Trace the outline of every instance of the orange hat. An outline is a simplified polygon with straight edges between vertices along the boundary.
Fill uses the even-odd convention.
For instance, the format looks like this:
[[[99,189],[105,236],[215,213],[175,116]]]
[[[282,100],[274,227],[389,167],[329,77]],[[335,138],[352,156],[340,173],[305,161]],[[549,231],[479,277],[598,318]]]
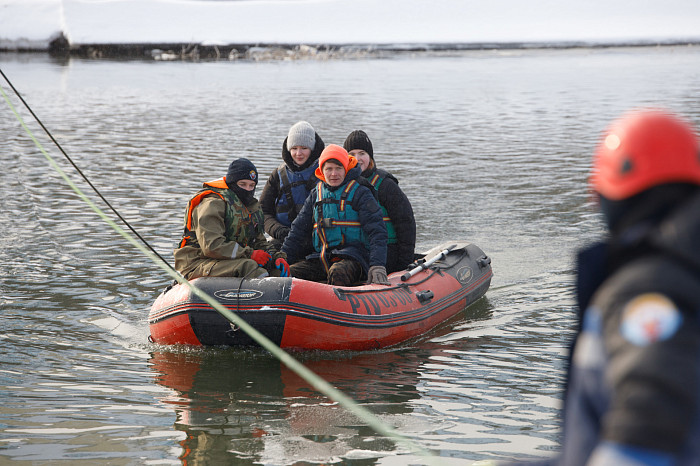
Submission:
[[[662,110],[643,110],[627,114],[615,121],[604,135],[595,154],[590,182],[593,190],[611,200],[625,199],[657,185],[668,183],[688,183],[700,185],[700,150],[697,136],[690,123],[674,115]]]
[[[322,152],[319,158],[319,166],[315,172],[316,177],[324,181],[325,181],[322,171],[323,166],[328,160],[332,159],[337,161],[344,167],[345,173],[357,165],[357,160],[354,156],[350,156],[344,148],[338,145],[332,144],[328,144]]]

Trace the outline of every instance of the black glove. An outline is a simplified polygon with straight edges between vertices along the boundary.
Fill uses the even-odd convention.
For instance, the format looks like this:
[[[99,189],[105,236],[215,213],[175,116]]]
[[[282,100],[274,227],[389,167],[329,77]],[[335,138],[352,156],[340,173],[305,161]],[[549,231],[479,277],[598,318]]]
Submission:
[[[368,279],[367,284],[373,284],[390,285],[387,275],[385,267],[381,266],[371,266],[368,272]]]
[[[284,240],[289,233],[291,228],[283,226],[278,228],[275,232],[275,238],[280,241],[284,241]]]

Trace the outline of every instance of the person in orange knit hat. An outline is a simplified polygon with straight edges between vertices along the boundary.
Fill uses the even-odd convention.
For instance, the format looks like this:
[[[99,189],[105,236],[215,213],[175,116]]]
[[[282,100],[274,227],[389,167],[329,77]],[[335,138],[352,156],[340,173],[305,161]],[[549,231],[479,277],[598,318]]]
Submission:
[[[389,284],[385,267],[388,236],[382,213],[370,187],[362,176],[355,157],[349,155],[345,149],[335,144],[330,144],[323,151],[319,159],[319,167],[315,173],[319,181],[306,200],[283,244],[282,252],[286,253],[293,277],[316,281],[325,281],[329,284],[339,286],[350,286],[367,278],[367,283]],[[313,240],[313,251],[304,251],[304,244],[310,235]]]

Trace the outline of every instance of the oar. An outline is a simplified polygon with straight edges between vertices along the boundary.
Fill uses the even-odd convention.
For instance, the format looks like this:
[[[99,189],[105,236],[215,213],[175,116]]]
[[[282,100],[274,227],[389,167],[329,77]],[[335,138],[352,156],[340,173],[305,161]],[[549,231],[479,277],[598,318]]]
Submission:
[[[429,266],[447,256],[450,251],[456,247],[456,245],[451,245],[429,260],[425,262],[411,270],[405,273],[401,276],[401,280],[404,281],[408,280],[411,277],[423,270],[427,269]]]

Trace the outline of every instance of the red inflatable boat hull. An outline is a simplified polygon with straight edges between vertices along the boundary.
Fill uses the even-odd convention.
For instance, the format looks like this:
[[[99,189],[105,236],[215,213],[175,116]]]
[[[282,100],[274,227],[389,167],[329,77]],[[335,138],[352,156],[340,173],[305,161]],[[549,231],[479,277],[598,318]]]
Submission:
[[[399,272],[389,275],[391,286],[367,285],[352,287],[338,287],[292,278],[245,279],[222,277],[195,278],[192,283],[214,297],[224,306],[242,318],[282,348],[309,350],[363,350],[389,347],[422,335],[456,315],[484,295],[489,286],[492,275],[490,260],[477,246],[467,243],[446,243],[426,253],[425,260],[429,260],[451,246],[450,253],[403,282]],[[151,308],[149,320],[152,341],[161,344],[256,346],[252,339],[183,285],[174,285],[159,296]]]

